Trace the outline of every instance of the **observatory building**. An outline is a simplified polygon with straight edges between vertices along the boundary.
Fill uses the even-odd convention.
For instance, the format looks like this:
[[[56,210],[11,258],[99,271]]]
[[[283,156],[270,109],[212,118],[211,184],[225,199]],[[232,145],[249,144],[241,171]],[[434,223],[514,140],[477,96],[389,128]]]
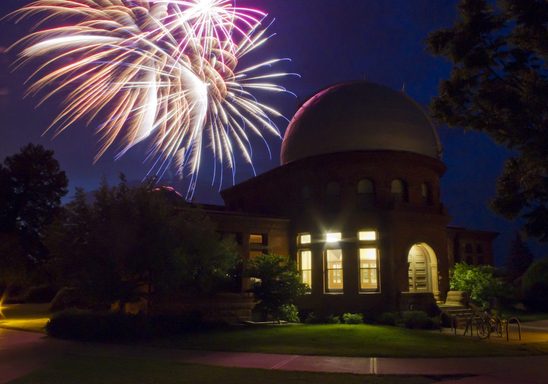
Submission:
[[[312,97],[298,110],[287,128],[281,150],[281,166],[221,192],[225,207],[206,207],[222,234],[233,235],[240,245],[244,257],[253,257],[260,253],[288,255],[296,261],[303,281],[310,287],[310,293],[301,298],[299,309],[334,313],[374,311],[415,308],[426,309],[444,296],[449,288],[449,269],[455,262],[463,260],[475,264],[492,264],[492,242],[497,233],[449,227],[450,218],[442,202],[440,180],[446,169],[441,159],[441,147],[435,127],[419,105],[405,94],[377,84],[360,81],[330,86]]]

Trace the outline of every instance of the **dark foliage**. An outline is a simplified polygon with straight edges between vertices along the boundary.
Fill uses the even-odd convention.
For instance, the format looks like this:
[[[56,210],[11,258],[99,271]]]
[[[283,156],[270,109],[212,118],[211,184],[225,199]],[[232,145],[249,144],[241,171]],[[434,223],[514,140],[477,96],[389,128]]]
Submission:
[[[525,304],[532,309],[542,311],[548,311],[548,256],[534,262],[528,269],[523,276],[522,281],[522,292]]]
[[[336,315],[330,314],[318,313],[310,312],[306,318],[304,323],[311,324],[340,324],[340,317]]]
[[[519,233],[517,233],[515,238],[512,242],[510,247],[510,251],[507,258],[506,263],[506,276],[509,281],[512,282],[522,276],[525,271],[526,271],[533,261],[534,257],[524,241],[522,239]]]
[[[105,182],[95,194],[93,203],[87,203],[84,191],[78,190],[74,199],[66,208],[58,221],[50,227],[47,244],[51,251],[54,265],[60,285],[75,287],[97,307],[108,307],[117,301],[123,309],[125,303],[135,302],[144,297],[160,301],[167,300],[169,296],[184,292],[188,294],[203,295],[216,293],[224,284],[230,271],[237,262],[237,253],[232,243],[221,241],[213,225],[202,210],[188,206],[182,201],[174,202],[163,193],[158,193],[151,183],[129,188],[123,177],[117,187],[109,187]]]
[[[5,158],[4,162],[0,166],[0,261],[4,270],[1,277],[8,285],[23,278],[28,278],[30,274],[40,273],[48,258],[48,253],[43,241],[45,228],[51,223],[59,210],[62,198],[67,192],[68,181],[64,172],[60,170],[59,164],[53,156],[53,151],[47,150],[40,145],[27,144],[19,153]]]
[[[404,311],[401,316],[403,325],[407,328],[412,329],[436,329],[440,327],[440,323],[439,319],[428,316],[427,312],[419,311]]]
[[[377,317],[376,320],[377,323],[383,325],[389,325],[393,326],[397,325],[398,322],[400,322],[401,317],[399,313],[397,312],[384,312]]]
[[[452,28],[439,30],[430,35],[428,41],[429,49],[432,53],[449,59],[453,65],[450,78],[441,83],[438,97],[431,104],[433,115],[436,119],[451,126],[484,132],[500,144],[512,150],[513,156],[506,163],[497,185],[497,193],[492,205],[495,211],[509,219],[524,218],[527,234],[548,242],[548,8],[548,2],[544,0],[503,0],[499,1],[477,0],[460,0],[460,18]]]
[[[24,302],[29,303],[49,303],[53,299],[57,292],[57,287],[52,285],[40,285],[38,286],[33,286],[29,287],[24,297]]]
[[[293,304],[296,298],[306,293],[307,288],[305,284],[301,283],[299,274],[295,265],[292,261],[285,257],[274,255],[261,255],[251,260],[247,268],[247,275],[259,280],[253,284],[252,291],[258,300],[257,309],[263,313],[265,319],[271,317],[277,321],[281,318],[283,306],[287,304]]]
[[[76,310],[72,309],[55,314],[46,326],[46,331],[49,336],[58,338],[85,341],[133,341],[149,339],[155,337],[170,336],[189,332],[206,330],[225,326],[225,324],[204,322],[200,314],[193,312],[175,316],[155,316],[149,317],[142,315],[134,315],[117,312]]]

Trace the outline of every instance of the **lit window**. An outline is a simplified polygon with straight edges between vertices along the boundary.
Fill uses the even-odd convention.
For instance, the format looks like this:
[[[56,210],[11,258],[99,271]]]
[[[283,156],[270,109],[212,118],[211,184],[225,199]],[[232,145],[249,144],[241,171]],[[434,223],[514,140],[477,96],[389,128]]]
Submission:
[[[252,244],[263,244],[263,235],[261,234],[250,234],[249,239],[249,243]]]
[[[365,291],[378,290],[378,253],[376,248],[360,248],[359,252],[360,264],[360,290]]]
[[[251,259],[256,257],[262,254],[268,254],[268,247],[267,234],[249,234],[249,256]]]
[[[249,253],[249,258],[252,259],[253,259],[260,256],[264,254],[264,252],[260,250],[250,250]]]
[[[312,287],[312,254],[310,250],[303,250],[299,252],[299,266],[301,278],[301,282],[305,284],[310,288]]]
[[[328,292],[339,292],[343,290],[343,266],[342,249],[327,249],[326,252],[325,270],[326,290]]]
[[[377,240],[377,232],[375,231],[362,231],[358,232],[358,237],[359,241],[373,241]]]
[[[326,236],[326,242],[331,243],[335,243],[341,241],[342,237],[342,234],[339,232],[335,232],[337,233],[327,233]]]
[[[298,237],[298,243],[301,244],[310,244],[311,242],[311,235],[307,233],[308,234],[300,234]]]

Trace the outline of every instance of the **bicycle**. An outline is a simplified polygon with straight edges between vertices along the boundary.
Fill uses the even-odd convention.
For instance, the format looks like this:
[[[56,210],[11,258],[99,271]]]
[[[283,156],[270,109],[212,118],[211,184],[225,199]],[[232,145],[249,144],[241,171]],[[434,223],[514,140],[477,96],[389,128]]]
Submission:
[[[501,319],[496,315],[492,315],[485,311],[476,321],[477,336],[481,339],[489,338],[492,333],[498,335],[496,336],[502,337],[503,333],[503,325]]]

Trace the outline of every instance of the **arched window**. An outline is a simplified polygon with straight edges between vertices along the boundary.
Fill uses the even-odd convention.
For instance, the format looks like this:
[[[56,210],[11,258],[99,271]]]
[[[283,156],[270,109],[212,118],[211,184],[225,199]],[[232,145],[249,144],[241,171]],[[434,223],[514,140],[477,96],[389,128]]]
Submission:
[[[357,188],[358,198],[358,204],[360,208],[366,208],[370,207],[374,204],[375,200],[375,187],[373,181],[369,179],[363,179],[358,182]]]
[[[391,191],[392,197],[395,202],[408,202],[408,192],[406,183],[403,180],[399,179],[394,179],[391,183]]]
[[[421,194],[422,200],[424,204],[431,205],[433,201],[432,196],[432,191],[430,185],[427,183],[422,183],[421,186]]]

